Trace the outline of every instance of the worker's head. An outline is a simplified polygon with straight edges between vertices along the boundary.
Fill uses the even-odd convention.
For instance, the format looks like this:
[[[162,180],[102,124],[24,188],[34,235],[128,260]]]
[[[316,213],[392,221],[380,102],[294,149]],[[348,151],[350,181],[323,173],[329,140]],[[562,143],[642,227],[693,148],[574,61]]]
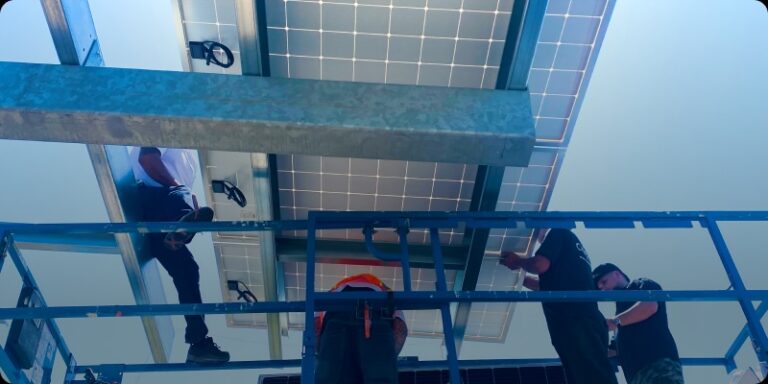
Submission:
[[[596,288],[600,290],[612,290],[626,287],[629,283],[629,277],[615,265],[611,263],[604,263],[595,268],[592,274],[593,280]]]

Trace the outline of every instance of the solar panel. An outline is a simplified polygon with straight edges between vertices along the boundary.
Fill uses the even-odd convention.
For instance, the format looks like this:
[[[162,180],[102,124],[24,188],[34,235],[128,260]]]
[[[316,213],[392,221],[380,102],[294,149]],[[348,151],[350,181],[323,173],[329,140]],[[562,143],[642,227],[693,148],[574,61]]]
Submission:
[[[536,125],[537,137],[540,142],[550,142],[566,144],[567,139],[566,132],[573,113],[576,101],[584,84],[587,73],[592,68],[587,68],[594,50],[600,43],[597,38],[608,8],[608,0],[594,0],[572,1],[557,0],[549,2],[528,81]]]
[[[277,164],[279,195],[281,215],[282,219],[306,219],[309,210],[324,210],[435,211],[465,211],[469,208],[477,167],[470,165],[365,159],[353,159],[290,155],[277,155]],[[361,231],[345,230],[341,231],[320,231],[318,238],[329,238],[351,240],[362,240]],[[463,239],[463,230],[441,230],[441,242],[448,245],[459,244]],[[428,232],[414,229],[408,236],[410,244],[428,244]],[[393,231],[381,231],[373,236],[376,241],[398,242],[398,238]],[[305,237],[304,233],[294,233],[291,235]]]
[[[479,0],[429,0],[392,1],[371,0],[343,1],[266,0],[271,69],[273,76],[384,83],[494,88],[513,1]]]
[[[459,372],[463,384],[567,384],[563,368],[559,365],[550,365],[548,366],[514,367],[490,368],[462,369]],[[401,384],[444,384],[449,382],[449,370],[401,370],[397,381]],[[276,384],[299,383],[300,375],[296,374],[288,375],[260,375],[259,384]]]
[[[182,23],[185,37],[184,47],[190,66],[189,70],[195,72],[231,74],[240,75],[241,70],[238,34],[236,18],[235,2],[230,0],[183,0],[179,2]],[[234,57],[234,64],[230,67],[225,69],[214,65],[206,65],[204,60],[189,60],[189,50],[186,46],[186,41],[205,41],[208,40],[220,42],[232,50]]]
[[[265,0],[271,76],[283,77],[494,89],[514,0]],[[528,168],[506,167],[497,207],[497,211],[545,210],[552,191],[596,53],[612,2],[605,0],[549,0],[528,81],[538,141]],[[471,199],[478,166],[472,165],[282,155],[278,156],[277,173],[279,211],[282,219],[303,219],[309,210],[467,210]],[[191,60],[191,71],[240,74],[239,51],[234,2],[230,0],[180,0],[185,40],[217,40],[234,50],[236,65],[226,70]],[[477,290],[505,290],[519,287],[518,275],[498,266],[497,257],[501,249],[527,253],[532,252],[531,231],[524,227],[491,231],[477,286]],[[263,291],[259,280],[260,251],[257,235],[238,234],[214,238],[223,243],[215,247],[222,277],[245,277],[258,297]],[[503,341],[515,305],[499,303],[473,305],[466,336],[467,340]],[[363,238],[359,231],[320,231],[319,239],[357,241]],[[217,217],[235,219],[245,215],[229,204],[214,201]],[[448,245],[460,244],[464,239],[463,230],[441,230],[441,243]],[[290,277],[286,270],[285,279],[294,278],[296,287],[286,289],[286,297],[302,297],[303,276]],[[440,335],[439,317],[419,316],[412,319],[435,327],[424,334]],[[380,231],[375,237],[376,242],[397,242],[397,236],[392,231]],[[410,232],[409,243],[426,244],[428,239],[425,231]],[[334,277],[343,272],[330,263],[324,271]],[[282,237],[305,238],[302,232],[282,233]],[[251,178],[250,169],[236,171],[245,178]],[[300,269],[297,265],[286,264],[287,269]],[[385,269],[375,273],[392,274]],[[291,323],[301,324],[302,318]]]

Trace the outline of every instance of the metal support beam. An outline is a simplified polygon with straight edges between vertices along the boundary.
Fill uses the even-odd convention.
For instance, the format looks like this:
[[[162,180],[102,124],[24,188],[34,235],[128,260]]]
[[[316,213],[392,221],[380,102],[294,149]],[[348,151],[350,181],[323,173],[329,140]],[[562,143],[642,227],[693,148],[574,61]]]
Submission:
[[[100,67],[104,65],[99,43],[88,2],[81,0],[41,0],[50,31],[61,63],[70,66]],[[166,303],[156,264],[138,260],[140,241],[136,235],[122,234],[115,234],[114,239],[124,262],[129,281],[137,304]],[[92,143],[87,147],[110,220],[117,222],[125,221],[126,216],[113,172],[108,161],[106,147]],[[169,318],[158,318],[146,317],[142,319],[152,354],[156,362],[166,362],[170,354],[173,336],[173,329]],[[70,94],[79,87],[74,87],[52,96],[55,98]],[[132,172],[128,166],[129,180],[121,184],[133,184]],[[72,251],[79,248],[73,243]]]
[[[732,291],[714,290],[686,290],[682,291],[487,291],[452,292],[426,291],[394,292],[393,299],[396,308],[404,310],[427,310],[438,309],[446,303],[479,302],[497,303],[506,302],[578,302],[647,301],[680,302],[735,302],[742,296],[749,300],[768,300],[768,290],[751,290],[738,294]],[[200,315],[207,314],[217,315],[241,313],[301,312],[309,305],[310,300],[301,301],[248,303],[242,302],[190,304],[114,305],[68,306],[25,308],[0,308],[0,318],[12,319],[51,318],[77,318]],[[387,293],[362,291],[358,292],[314,292],[311,299],[311,304],[315,310],[346,310],[358,300],[367,300],[372,303],[385,304],[389,298]],[[314,310],[308,315],[312,318]]]
[[[128,155],[126,147],[108,147],[100,145],[88,145],[87,147],[110,221],[118,223],[138,220],[141,207],[137,207],[134,177],[128,161]],[[137,304],[165,304],[166,300],[157,262],[143,250],[143,239],[139,234],[117,233],[114,237],[121,255],[135,300]],[[168,361],[173,343],[174,331],[170,317],[143,317],[142,321],[154,361],[159,363]]]
[[[239,0],[235,2],[242,75],[269,77],[270,73],[268,39],[266,16],[266,5],[264,0]],[[256,207],[256,218],[262,220],[275,220],[274,211],[280,212],[277,201],[277,190],[274,167],[275,163],[269,154],[251,153],[251,163],[253,172],[254,196]],[[260,233],[261,266],[264,278],[264,293],[266,301],[279,301],[281,294],[279,288],[284,287],[282,270],[277,263],[275,237],[273,230]],[[287,336],[288,328],[288,318],[286,313],[269,313],[267,317],[267,328],[270,356],[273,360],[282,359],[282,336]]]
[[[106,254],[121,254],[113,234],[37,234],[29,233],[31,234],[19,234],[15,236],[15,243],[19,249],[26,250],[35,250],[55,252],[85,253]]]
[[[7,245],[7,251],[17,270],[22,279],[24,286],[35,289],[38,294],[38,298],[42,306],[34,309],[45,309],[47,306],[43,295],[29,268],[19,252],[18,248],[14,245],[12,236]],[[50,331],[52,336],[56,343],[57,349],[61,357],[67,362],[71,353],[65,341],[61,332],[53,318],[46,318],[47,327]],[[5,316],[0,316],[1,319]]]
[[[269,55],[267,34],[266,11],[265,0],[238,0],[234,3],[236,7],[239,47],[241,62],[242,74],[250,76],[262,76],[266,77],[270,76]]]
[[[735,339],[725,354],[725,358],[732,362],[733,360],[749,336],[749,329],[748,325],[745,325]],[[768,310],[768,301],[763,301],[756,310],[757,316],[762,319],[762,318]],[[735,370],[735,364],[731,367]],[[730,371],[733,369],[729,369],[729,373]]]
[[[256,217],[260,220],[272,220],[273,208],[272,187],[270,181],[271,172],[267,154],[252,153],[250,157],[253,172],[254,194],[256,209]],[[275,255],[276,246],[275,241],[275,235],[273,231],[260,232],[261,263],[265,301],[278,301],[278,286],[277,259]],[[287,334],[287,314],[275,313],[268,313],[267,318],[267,330],[269,346],[270,358],[274,360],[282,359],[282,344],[281,335]],[[285,329],[281,329],[281,323],[286,324]]]
[[[473,212],[484,212],[495,211],[502,183],[505,168],[496,166],[479,166],[469,210]],[[476,288],[483,259],[485,255],[490,229],[486,228],[468,229],[465,234],[469,239],[469,247],[460,290],[465,291],[474,291]],[[456,308],[453,333],[457,351],[460,352],[469,319],[472,303],[460,303]]]
[[[728,278],[738,298],[739,303],[747,321],[747,327],[749,330],[749,335],[762,370],[768,369],[768,337],[765,330],[761,324],[761,318],[753,306],[751,299],[746,296],[747,290],[745,286],[719,228],[715,220],[710,218],[701,222],[707,228],[723,265]]]
[[[40,0],[50,30],[60,63],[66,65],[103,66],[103,62],[98,39],[89,6],[87,1],[77,0]]]
[[[0,138],[10,139],[208,149],[245,152],[257,152],[518,166],[526,165],[531,155],[535,135],[528,92],[432,87],[288,79],[110,68],[74,67],[0,62]]]
[[[398,262],[385,263],[373,257],[366,249],[363,243],[354,241],[334,240],[316,240],[316,262],[334,264],[383,265],[400,266]],[[298,238],[276,238],[278,260],[282,262],[306,262],[307,240]],[[466,257],[469,247],[465,245],[443,246],[443,259],[446,269],[457,270],[463,270],[465,265]],[[435,263],[430,246],[409,244],[409,259],[411,268],[434,268]],[[398,244],[390,243],[376,243],[376,248],[383,252],[393,254],[399,253],[400,249]]]
[[[516,0],[513,6],[498,75],[496,89],[526,89],[528,77],[548,1],[544,0]]]
[[[305,290],[306,294],[304,306],[305,317],[302,348],[301,375],[301,383],[314,384],[314,375],[316,363],[316,351],[318,339],[316,341],[314,326],[314,313],[317,309],[315,303],[315,297],[317,294],[315,291],[315,272],[316,262],[315,258],[316,248],[316,234],[317,230],[315,217],[318,213],[310,211],[308,215],[307,232],[307,262],[306,267]]]
[[[296,368],[300,366],[302,362],[299,358],[279,361],[240,361],[217,365],[203,365],[191,363],[151,364],[128,364],[122,365],[123,373],[154,372],[221,371],[227,370]],[[492,359],[458,360],[459,367],[463,369],[470,368],[523,367],[555,365],[562,364],[558,358],[527,358],[525,359]],[[398,367],[401,370],[447,369],[450,363],[446,360],[398,360]],[[680,358],[682,365],[687,366],[720,366],[724,363],[722,358]],[[79,365],[76,372],[83,374],[87,368],[98,372],[103,365]]]

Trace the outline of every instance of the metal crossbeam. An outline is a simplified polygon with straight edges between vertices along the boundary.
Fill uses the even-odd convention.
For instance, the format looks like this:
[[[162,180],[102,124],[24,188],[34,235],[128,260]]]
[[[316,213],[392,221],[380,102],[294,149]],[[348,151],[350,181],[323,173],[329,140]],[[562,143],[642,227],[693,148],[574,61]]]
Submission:
[[[380,265],[384,264],[381,260],[374,258],[366,249],[364,244],[360,242],[339,240],[316,240],[316,263],[336,263],[370,265]],[[277,238],[277,257],[280,262],[306,262],[306,255],[307,243],[306,239],[294,238]],[[411,245],[409,247],[409,263],[412,268],[434,268],[435,261],[432,255],[432,251],[429,245]],[[443,246],[443,259],[446,269],[453,270],[459,270],[464,268],[468,247],[464,245]],[[376,248],[383,252],[393,254],[399,252],[399,245],[392,243],[376,243]],[[399,266],[399,263],[389,263],[394,266]]]
[[[211,74],[12,63],[0,63],[0,138],[27,140],[189,148],[216,150],[461,163],[523,166],[528,164],[535,135],[528,92],[430,87],[235,76]]]
[[[768,300],[768,290],[747,290],[742,294],[729,290],[681,290],[677,291],[490,291],[455,292],[422,291],[412,292],[395,292],[393,296],[395,307],[404,310],[417,310],[438,309],[445,303],[479,302],[607,302],[620,301],[701,302],[735,302],[742,296],[749,300]],[[188,315],[287,312],[303,312],[308,301],[291,301],[285,302],[178,304],[134,305],[66,306],[31,308],[0,308],[0,318],[78,318]],[[375,292],[334,293],[316,292],[313,297],[314,309],[319,310],[343,310],[360,300],[367,300],[373,303],[385,303],[389,299],[385,293]]]
[[[452,227],[462,223],[473,230],[522,223],[530,227],[554,226],[573,227],[576,222],[588,223],[597,228],[624,228],[644,225],[653,228],[683,227],[692,228],[696,222],[709,232],[734,290],[642,291],[474,291],[446,292],[444,279],[438,278],[437,291],[396,292],[391,296],[383,292],[348,292],[334,293],[307,291],[306,301],[243,303],[86,306],[22,308],[0,308],[0,318],[25,319],[45,319],[55,329],[54,318],[132,317],[195,314],[267,313],[304,311],[309,325],[315,310],[342,310],[361,300],[379,304],[393,300],[396,308],[406,310],[440,309],[446,311],[450,303],[485,302],[514,302],[675,301],[740,302],[759,358],[764,363],[765,335],[760,325],[760,318],[766,310],[764,303],[757,310],[750,304],[755,301],[768,302],[768,290],[750,290],[745,287],[717,225],[717,221],[768,221],[768,211],[742,212],[452,212],[327,212],[313,211],[306,221],[272,222],[231,222],[190,225],[183,223],[98,223],[76,224],[32,224],[2,223],[2,232],[10,234],[8,248],[16,266],[28,285],[34,286],[34,281],[13,243],[13,234],[35,232],[46,233],[59,232],[81,234],[96,232],[126,233],[137,232],[167,231],[183,228],[199,231],[255,231],[293,229],[308,230],[307,269],[307,287],[314,287],[315,234],[318,229],[374,227],[417,228],[430,227],[433,241],[436,273],[444,271],[436,228]],[[314,350],[314,333],[307,327],[304,336],[303,360],[273,360],[266,362],[237,362],[215,369],[241,369],[301,365],[305,382],[312,382],[314,367],[314,355],[305,352]],[[706,358],[682,359],[685,365],[722,365],[731,370],[734,366],[732,348],[721,358]],[[131,366],[134,370],[188,370],[188,366],[183,364]],[[445,364],[455,373],[457,366],[467,363],[456,360],[456,353],[449,353],[449,360],[426,363],[422,366]],[[0,350],[0,363],[5,371],[15,375],[14,366],[10,366]],[[445,313],[446,335],[450,338],[451,322]],[[469,364],[489,364],[489,361],[476,361]],[[740,334],[734,345],[742,343]],[[523,359],[541,363],[542,359]],[[82,369],[70,365],[73,371]]]
[[[82,253],[109,254],[121,254],[113,234],[90,234],[84,235],[62,234],[45,234],[47,235],[29,233],[31,234],[22,234],[14,236],[15,243],[19,249],[26,250],[35,250],[59,252]]]
[[[219,365],[203,365],[191,363],[153,364],[125,364],[121,366],[124,373],[157,372],[216,371],[254,369],[265,369],[296,368],[300,367],[301,359],[286,359],[288,360],[237,361]],[[527,358],[525,359],[484,359],[458,360],[458,367],[463,369],[470,368],[526,367],[556,365],[562,364],[558,358]],[[445,369],[449,368],[449,362],[445,360],[427,360],[423,361],[405,360],[398,360],[398,369],[402,371],[412,370]],[[694,358],[681,358],[681,364],[688,366],[721,366],[725,363],[723,358],[713,358],[698,357]],[[99,373],[101,365],[83,365],[77,367],[76,373],[84,373],[87,368]]]

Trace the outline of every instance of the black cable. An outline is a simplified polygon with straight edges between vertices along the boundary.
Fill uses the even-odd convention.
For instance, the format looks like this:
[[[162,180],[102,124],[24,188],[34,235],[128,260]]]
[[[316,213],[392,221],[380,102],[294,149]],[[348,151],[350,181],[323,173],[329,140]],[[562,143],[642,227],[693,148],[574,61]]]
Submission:
[[[243,299],[245,301],[249,303],[254,303],[259,301],[252,292],[251,292],[246,284],[239,280],[227,280],[228,290],[234,290],[239,294],[237,300]],[[241,290],[240,285],[244,286]]]
[[[225,180],[211,180],[213,192],[218,193],[222,193],[226,194],[228,199],[233,201],[241,207],[245,207],[247,204],[247,200],[245,196],[241,190],[236,186],[230,182]]]
[[[221,43],[213,41],[205,41],[201,42],[195,41],[189,41],[190,56],[194,59],[206,59],[206,65],[210,65],[212,63],[224,68],[230,68],[234,63],[234,56],[231,50]],[[216,57],[215,52],[216,49],[221,50],[227,58],[226,62],[222,62]]]

